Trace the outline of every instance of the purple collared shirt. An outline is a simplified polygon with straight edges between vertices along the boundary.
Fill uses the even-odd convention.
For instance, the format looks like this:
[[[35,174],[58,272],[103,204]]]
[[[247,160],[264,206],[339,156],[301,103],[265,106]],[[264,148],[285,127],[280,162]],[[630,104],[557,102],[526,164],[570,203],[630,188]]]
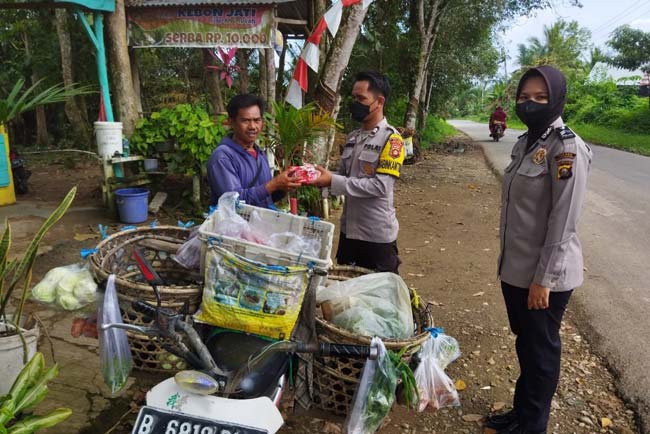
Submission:
[[[224,193],[234,191],[239,192],[239,198],[250,205],[267,208],[273,205],[273,199],[264,186],[272,177],[266,155],[256,144],[257,158],[254,157],[230,137],[226,136],[221,140],[220,144],[213,152],[207,164],[207,174],[211,192],[210,201],[212,205],[216,205],[220,196]],[[259,166],[260,173],[252,187],[251,185],[258,171]]]

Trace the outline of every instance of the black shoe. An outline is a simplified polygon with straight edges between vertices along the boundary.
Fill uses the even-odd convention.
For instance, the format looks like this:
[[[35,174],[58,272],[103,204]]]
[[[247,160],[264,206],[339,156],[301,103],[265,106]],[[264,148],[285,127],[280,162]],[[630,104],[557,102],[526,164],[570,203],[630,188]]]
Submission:
[[[484,423],[484,427],[494,429],[498,431],[502,430],[513,429],[518,422],[517,414],[514,409],[507,412],[500,414],[496,414],[487,416]],[[505,431],[506,434],[511,431]]]
[[[540,432],[535,432],[527,430],[524,428],[520,426],[518,421],[515,421],[510,427],[502,429],[497,431],[496,434],[546,434],[546,431]]]

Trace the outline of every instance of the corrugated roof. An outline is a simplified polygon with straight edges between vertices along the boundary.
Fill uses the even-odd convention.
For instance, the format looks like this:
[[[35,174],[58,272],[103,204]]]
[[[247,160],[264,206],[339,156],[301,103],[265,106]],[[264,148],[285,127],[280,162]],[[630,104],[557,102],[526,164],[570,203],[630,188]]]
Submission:
[[[127,7],[149,7],[172,6],[188,6],[211,5],[243,5],[276,4],[291,2],[297,0],[126,0],[125,3]]]

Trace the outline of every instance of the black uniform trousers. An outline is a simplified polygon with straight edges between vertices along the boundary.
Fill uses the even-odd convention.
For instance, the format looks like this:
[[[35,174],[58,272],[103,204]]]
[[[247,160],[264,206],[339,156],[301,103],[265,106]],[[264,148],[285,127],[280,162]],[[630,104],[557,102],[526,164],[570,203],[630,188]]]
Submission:
[[[529,310],[527,303],[529,289],[516,287],[502,281],[502,288],[511,330],[516,336],[516,350],[520,367],[520,375],[516,384],[513,406],[519,417],[521,427],[532,434],[544,433],[547,428],[552,399],[557,387],[560,371],[561,343],[559,334],[562,318],[571,295],[572,291],[550,293],[549,308],[542,310]]]
[[[378,243],[347,238],[345,233],[341,232],[336,256],[338,265],[354,265],[376,271],[383,272],[392,272],[398,275],[398,269],[401,262],[398,255],[397,241],[389,243]]]

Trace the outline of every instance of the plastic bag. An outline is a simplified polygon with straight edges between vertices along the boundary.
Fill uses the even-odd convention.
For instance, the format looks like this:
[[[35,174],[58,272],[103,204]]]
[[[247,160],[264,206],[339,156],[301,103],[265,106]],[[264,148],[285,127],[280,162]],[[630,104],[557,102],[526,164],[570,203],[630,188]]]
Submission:
[[[81,266],[78,264],[73,264],[71,265],[58,267],[54,268],[47,272],[41,281],[37,285],[32,288],[32,296],[35,300],[46,303],[52,303],[56,300],[57,286],[60,280],[64,277],[79,270]]]
[[[200,310],[196,315],[197,320],[224,328],[238,330],[276,339],[288,339],[298,318],[308,282],[308,268],[303,266],[286,267],[262,264],[232,253],[216,245],[206,254],[206,262],[204,291]]]
[[[320,241],[316,239],[304,237],[292,232],[285,232],[281,233],[274,233],[269,238],[268,245],[275,248],[304,256],[318,257],[320,252]]]
[[[236,208],[239,196],[238,192],[227,192],[220,197],[218,203],[218,207],[216,211],[217,219],[215,227],[215,232],[222,235],[234,238],[242,239],[248,241],[260,244],[264,244],[265,239],[257,234],[257,232],[252,229],[250,224],[236,212]]]
[[[184,267],[191,270],[199,270],[201,262],[201,249],[202,243],[199,237],[198,226],[192,230],[192,231],[187,241],[185,242],[178,248],[174,257],[175,261]]]
[[[373,273],[345,281],[335,282],[326,287],[319,287],[317,294],[317,303],[329,302],[333,313],[332,322],[341,327],[353,332],[368,336],[378,336],[384,338],[404,339],[414,335],[414,325],[409,290],[405,283],[398,275],[391,273]]]
[[[395,392],[397,385],[398,373],[391,361],[383,342],[378,338],[372,338],[372,345],[378,345],[379,353],[377,360],[367,360],[357,389],[353,401],[353,405],[346,421],[346,433],[351,434],[371,434],[375,433],[391,409],[395,399]]]
[[[460,406],[458,393],[452,380],[446,374],[444,370],[450,363],[460,356],[457,340],[443,333],[433,332],[431,337],[423,344],[419,353],[420,363],[415,372],[415,377],[420,396],[418,411],[423,412],[428,406],[435,410],[451,406]]]
[[[133,366],[132,357],[125,329],[111,328],[107,330],[103,330],[101,326],[107,324],[123,324],[117,294],[115,287],[115,275],[110,275],[107,282],[103,302],[99,307],[98,315],[100,327],[98,327],[99,333],[100,367],[105,382],[114,394],[124,387]]]
[[[58,267],[50,270],[41,281],[32,290],[32,296],[35,300],[47,303],[55,303],[60,307],[66,310],[76,310],[84,307],[96,300],[97,287],[92,274],[87,267],[81,264],[73,264],[68,266]]]

